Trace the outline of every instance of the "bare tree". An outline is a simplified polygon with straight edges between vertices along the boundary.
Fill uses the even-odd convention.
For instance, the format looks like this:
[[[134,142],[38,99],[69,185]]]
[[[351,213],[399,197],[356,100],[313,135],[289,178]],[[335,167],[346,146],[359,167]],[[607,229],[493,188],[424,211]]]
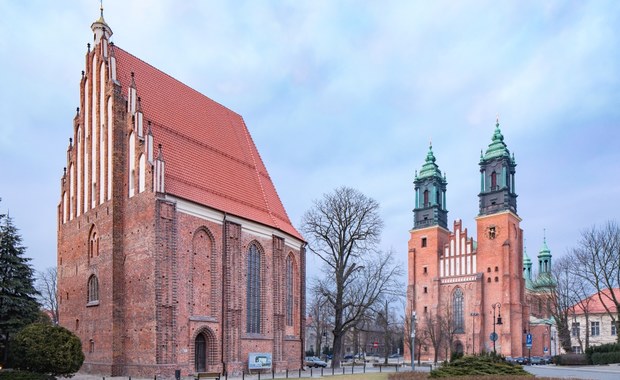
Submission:
[[[401,280],[404,272],[401,266],[395,265],[392,252],[383,253],[377,250],[383,225],[378,213],[379,205],[375,200],[367,197],[356,189],[342,187],[329,194],[325,194],[322,199],[315,201],[313,208],[306,212],[302,219],[302,230],[309,241],[309,250],[313,252],[323,261],[325,277],[317,282],[321,292],[333,309],[334,320],[333,335],[333,367],[339,367],[342,354],[344,334],[354,326],[370,307],[384,298],[400,292],[403,287]]]
[[[446,360],[450,358],[451,351],[454,350],[454,345],[456,334],[460,332],[456,325],[455,318],[453,311],[453,306],[450,302],[446,302],[441,309],[441,314],[438,310],[438,322],[440,326],[440,330],[444,335],[442,342],[444,347]]]
[[[434,363],[438,363],[438,357],[440,350],[443,346],[446,335],[442,330],[444,323],[440,315],[434,315],[429,311],[424,314],[423,321],[421,328],[423,335],[433,348],[434,352]]]
[[[44,309],[48,311],[50,315],[53,324],[58,324],[59,320],[58,293],[57,295],[57,267],[50,267],[43,271],[38,271],[36,281],[36,286],[39,293],[39,300]]]
[[[553,292],[547,293],[551,306],[551,313],[556,323],[560,344],[564,351],[568,353],[572,352],[571,335],[570,325],[571,307],[575,304],[574,289],[576,285],[575,282],[580,280],[572,274],[573,259],[569,254],[558,259],[552,268],[552,276],[556,285],[553,290]]]
[[[402,334],[402,327],[399,323],[396,317],[396,311],[390,307],[390,300],[384,299],[383,308],[377,314],[377,323],[381,329],[384,346],[384,364],[387,364],[389,355],[394,351],[393,349],[395,344],[394,339],[400,331]]]
[[[577,263],[581,269],[575,273],[584,281],[593,287],[612,322],[616,324],[617,331],[620,330],[620,298],[612,289],[620,287],[620,226],[614,221],[608,221],[604,226],[598,227],[594,226],[581,233],[581,238],[573,252]],[[617,340],[620,344],[620,334],[617,334]]]
[[[317,356],[320,356],[324,341],[327,342],[327,334],[331,324],[331,320],[330,309],[325,298],[321,294],[316,286],[311,287],[310,303],[308,309],[311,320],[310,328],[314,330],[315,334],[315,349],[314,351]]]

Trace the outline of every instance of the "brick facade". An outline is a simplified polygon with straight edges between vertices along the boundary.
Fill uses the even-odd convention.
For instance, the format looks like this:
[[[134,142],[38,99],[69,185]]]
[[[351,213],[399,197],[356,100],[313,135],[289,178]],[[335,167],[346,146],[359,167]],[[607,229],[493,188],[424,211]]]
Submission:
[[[140,83],[156,82],[157,78],[146,75],[155,68],[140,68],[145,64],[109,43],[111,32],[102,16],[92,27],[95,34],[93,48],[89,47],[80,86],[81,104],[73,123],[73,135],[67,151],[67,168],[61,180],[61,199],[58,209],[58,290],[60,297],[60,323],[80,336],[86,358],[81,371],[106,375],[157,376],[171,377],[178,368],[184,376],[201,370],[234,374],[247,369],[249,352],[272,353],[273,370],[298,369],[302,365],[304,328],[302,318],[305,302],[305,244],[288,219],[253,144],[241,145],[242,153],[186,146],[182,129],[196,126],[177,125],[165,116],[183,111],[172,108],[161,110],[154,108],[158,93],[140,92]],[[239,194],[225,188],[217,190],[217,178],[210,178],[209,190],[228,202],[205,202],[194,193],[204,194],[203,179],[187,177],[197,160],[207,166],[237,165],[247,156],[241,164],[252,171],[246,177],[261,182],[257,185],[239,180],[238,188],[261,187],[264,194],[258,197],[248,192],[248,200],[238,200]],[[248,250],[252,244],[260,252],[260,333],[247,333],[247,319]],[[242,120],[229,132],[250,139]],[[166,140],[164,123],[175,127],[176,140]],[[179,84],[175,96],[198,96]],[[199,98],[215,109],[230,112],[206,98]],[[136,82],[133,75],[123,77],[130,70],[136,70]],[[213,151],[221,161],[211,163]],[[183,164],[178,158],[186,155],[188,161]],[[230,118],[223,117],[221,122],[228,125]],[[222,118],[220,113],[206,118]]]

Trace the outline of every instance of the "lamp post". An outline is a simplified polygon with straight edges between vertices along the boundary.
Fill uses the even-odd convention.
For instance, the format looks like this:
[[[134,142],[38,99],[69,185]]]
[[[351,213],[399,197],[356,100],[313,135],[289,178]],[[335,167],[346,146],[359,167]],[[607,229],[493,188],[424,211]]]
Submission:
[[[412,312],[411,321],[411,364],[412,372],[415,368],[415,330],[416,316],[416,312],[414,311]]]
[[[472,352],[475,356],[476,351],[475,350],[475,317],[480,315],[476,312],[472,312],[471,311],[470,316],[472,316]]]
[[[493,313],[493,335],[492,333],[493,348],[494,356],[496,353],[496,341],[498,337],[496,333],[495,325],[502,325],[501,310],[501,304],[498,302],[492,305]],[[496,315],[495,311],[497,307],[498,311],[498,315],[496,320]]]

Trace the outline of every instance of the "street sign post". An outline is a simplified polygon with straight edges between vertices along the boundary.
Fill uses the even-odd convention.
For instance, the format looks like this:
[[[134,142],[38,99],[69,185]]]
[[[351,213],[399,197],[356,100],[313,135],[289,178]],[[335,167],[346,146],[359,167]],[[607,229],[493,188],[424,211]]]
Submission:
[[[531,333],[527,333],[526,338],[526,346],[528,349],[528,361],[531,365],[531,357],[532,339],[532,335]]]

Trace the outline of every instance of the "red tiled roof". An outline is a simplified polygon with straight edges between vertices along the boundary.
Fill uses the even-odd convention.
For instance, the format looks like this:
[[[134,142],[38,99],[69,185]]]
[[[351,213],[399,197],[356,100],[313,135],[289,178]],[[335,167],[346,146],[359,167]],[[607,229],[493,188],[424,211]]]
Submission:
[[[598,293],[596,293],[587,298],[582,302],[578,303],[573,306],[574,309],[577,314],[583,314],[584,307],[590,314],[602,313],[606,313],[604,305],[612,312],[618,312],[612,300],[612,294],[610,289],[606,289],[600,292],[600,298]],[[613,294],[615,295],[616,299],[620,300],[620,288],[613,288]],[[600,302],[602,298],[603,302]]]
[[[304,239],[291,223],[248,130],[241,116],[127,52],[115,45],[114,50],[117,61],[117,78],[120,82],[125,96],[131,81],[131,72],[134,72],[136,86],[145,120],[144,127],[147,132],[147,120],[151,122],[155,146],[162,145],[163,158],[166,164],[165,183],[167,193],[278,229],[295,237]]]

